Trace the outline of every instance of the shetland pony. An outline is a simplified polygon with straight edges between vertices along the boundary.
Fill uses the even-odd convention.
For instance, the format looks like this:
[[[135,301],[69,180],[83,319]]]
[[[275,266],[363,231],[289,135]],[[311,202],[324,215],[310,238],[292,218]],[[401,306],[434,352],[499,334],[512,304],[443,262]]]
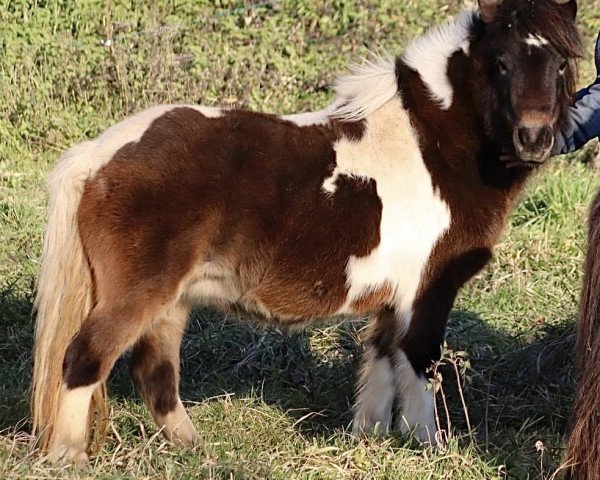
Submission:
[[[588,244],[580,306],[579,319],[576,336],[576,358],[578,382],[571,422],[571,430],[567,448],[566,464],[568,474],[564,477],[573,480],[586,480],[600,477],[600,267],[599,263],[600,255],[600,192],[593,202],[589,218]]]
[[[33,428],[42,449],[75,462],[86,462],[90,415],[105,399],[105,380],[118,357],[132,347],[131,377],[166,438],[188,445],[200,439],[178,396],[180,346],[190,307],[208,305],[263,318],[267,323],[293,328],[316,320],[369,314],[372,318],[359,377],[352,432],[414,431],[420,441],[436,443],[433,401],[425,371],[439,356],[447,319],[458,289],[487,263],[510,209],[530,174],[551,155],[554,133],[561,127],[574,87],[574,60],[580,53],[580,39],[575,24],[577,6],[575,0],[479,0],[479,8],[462,11],[455,19],[414,41],[398,60],[375,58],[337,82],[335,103],[320,112],[283,116],[187,105],[156,106],[121,122],[95,139],[70,148],[51,175],[48,219],[38,284],[33,397]],[[396,398],[398,407],[395,417],[391,409]]]

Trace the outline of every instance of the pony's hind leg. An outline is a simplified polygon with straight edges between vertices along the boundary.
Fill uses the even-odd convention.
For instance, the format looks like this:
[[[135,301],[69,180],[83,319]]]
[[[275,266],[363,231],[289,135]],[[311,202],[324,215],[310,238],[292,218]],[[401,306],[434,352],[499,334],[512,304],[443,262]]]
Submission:
[[[119,356],[135,342],[151,319],[143,305],[134,305],[130,303],[126,306],[94,307],[83,324],[81,329],[68,346],[63,363],[63,376],[54,431],[49,448],[51,458],[56,460],[65,456],[75,463],[85,463],[87,459],[88,421],[90,402],[95,389],[104,383]]]
[[[136,344],[134,348],[130,367],[133,380],[158,426],[163,429],[163,433],[167,439],[185,445],[197,444],[200,438],[181,402],[178,389],[179,380],[180,348],[182,337],[186,327],[189,309],[177,303],[154,320]]]

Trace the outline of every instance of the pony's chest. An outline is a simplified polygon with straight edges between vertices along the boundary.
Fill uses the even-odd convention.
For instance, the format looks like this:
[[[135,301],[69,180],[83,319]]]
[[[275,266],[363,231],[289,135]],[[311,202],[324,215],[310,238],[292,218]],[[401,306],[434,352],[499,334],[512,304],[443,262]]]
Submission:
[[[390,302],[402,308],[410,308],[418,289],[423,274],[433,248],[450,226],[450,213],[447,205],[432,188],[430,178],[424,166],[423,170],[412,175],[392,175],[378,182],[378,190],[382,203],[382,215],[380,227],[380,242],[367,256],[350,256],[346,266],[346,282],[348,289],[347,297],[340,313],[355,313],[357,303],[363,303],[362,308],[367,309],[364,299],[383,289],[388,293]],[[376,294],[375,301],[380,300]]]
[[[375,292],[386,291],[396,306],[409,308],[420,284],[422,275],[434,246],[451,225],[450,209],[433,185],[431,174],[426,167],[414,132],[403,110],[394,105],[391,112],[384,111],[373,119],[378,134],[370,136],[368,131],[361,142],[342,142],[336,145],[338,164],[330,179],[324,180],[323,189],[331,189],[335,178],[345,175],[360,177],[375,183],[377,193],[382,205],[378,245],[364,256],[353,255],[347,260],[346,273],[347,297],[339,313],[352,313],[353,305]]]

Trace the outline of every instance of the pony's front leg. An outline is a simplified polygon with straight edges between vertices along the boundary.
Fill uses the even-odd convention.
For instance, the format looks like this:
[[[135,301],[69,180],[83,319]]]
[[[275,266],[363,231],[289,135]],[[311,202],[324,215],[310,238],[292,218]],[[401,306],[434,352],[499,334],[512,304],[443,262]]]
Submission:
[[[429,381],[424,371],[416,371],[405,353],[402,349],[398,349],[395,355],[395,370],[397,381],[398,407],[395,428],[404,433],[413,432],[418,440],[425,444],[434,445],[438,444],[434,405],[435,399],[433,389],[429,388]]]
[[[434,445],[438,443],[435,418],[435,399],[433,389],[428,388],[429,382],[427,372],[434,363],[440,359],[447,321],[459,287],[463,283],[484,265],[489,257],[489,251],[485,250],[468,254],[461,258],[462,262],[458,262],[445,269],[442,274],[436,277],[436,281],[431,283],[421,290],[412,307],[410,315],[406,319],[406,328],[399,341],[398,347],[394,353],[394,362],[397,381],[398,407],[398,414],[396,418],[396,428],[403,432],[413,431],[420,441]]]
[[[355,436],[365,433],[383,434],[388,432],[391,426],[392,418],[392,408],[397,388],[393,351],[390,347],[397,343],[397,320],[393,311],[389,309],[384,309],[374,318],[369,326],[368,338],[365,344],[365,350],[359,375],[356,400],[354,409],[353,432]]]
[[[391,309],[384,309],[371,324],[359,380],[353,427],[353,433],[357,435],[364,433],[385,433],[391,429],[392,419],[392,410],[394,399],[398,398],[398,411],[394,428],[403,432],[413,432],[422,443],[437,444],[433,391],[429,389],[426,369],[440,356],[440,346],[444,335],[445,319],[441,326],[430,322],[415,327],[411,321],[420,320],[413,315],[403,315]],[[422,328],[431,327],[425,336]]]

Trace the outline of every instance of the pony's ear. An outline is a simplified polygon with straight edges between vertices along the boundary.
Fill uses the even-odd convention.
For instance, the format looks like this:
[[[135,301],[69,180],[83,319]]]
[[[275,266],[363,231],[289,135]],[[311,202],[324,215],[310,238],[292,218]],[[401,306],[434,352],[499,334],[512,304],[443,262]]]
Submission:
[[[561,5],[564,5],[564,8],[566,8],[573,19],[575,19],[577,14],[578,8],[576,0],[555,0],[555,2]]]
[[[498,7],[502,4],[502,0],[478,0],[481,19],[482,19],[484,23],[491,23],[495,20],[497,13]]]

